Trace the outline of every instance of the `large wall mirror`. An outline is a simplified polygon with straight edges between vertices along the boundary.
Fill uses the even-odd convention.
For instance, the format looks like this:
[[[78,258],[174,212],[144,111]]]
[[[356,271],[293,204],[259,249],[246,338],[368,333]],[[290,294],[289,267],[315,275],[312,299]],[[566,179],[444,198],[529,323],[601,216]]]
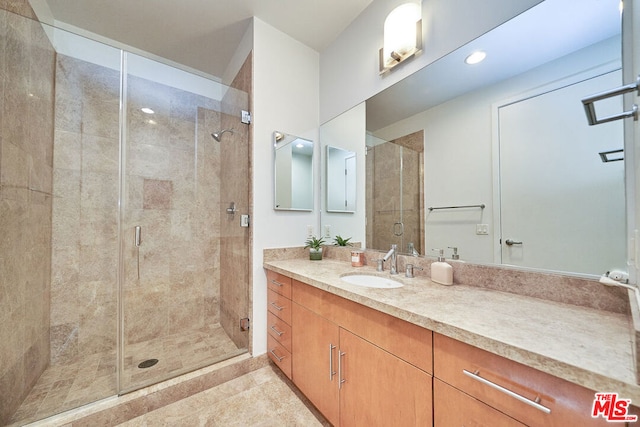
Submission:
[[[361,119],[366,121],[366,184],[357,190],[366,192],[366,219],[360,226],[366,230],[366,247],[385,251],[395,243],[405,252],[431,256],[433,248],[444,248],[449,258],[455,246],[462,260],[480,264],[504,264],[585,276],[600,275],[613,268],[626,269],[624,161],[605,161],[601,153],[619,151],[615,158],[623,157],[623,122],[588,127],[581,98],[621,85],[621,20],[618,0],[589,1],[583,8],[565,0],[547,0],[367,100]],[[617,113],[623,110],[621,98],[598,106],[600,116]],[[486,52],[486,60],[474,65],[465,64],[465,57],[479,50]]]
[[[302,138],[282,132],[278,131],[273,133],[274,155],[274,174],[275,178],[274,209],[279,210],[286,210],[309,211],[313,210],[314,197],[313,186],[313,141]]]

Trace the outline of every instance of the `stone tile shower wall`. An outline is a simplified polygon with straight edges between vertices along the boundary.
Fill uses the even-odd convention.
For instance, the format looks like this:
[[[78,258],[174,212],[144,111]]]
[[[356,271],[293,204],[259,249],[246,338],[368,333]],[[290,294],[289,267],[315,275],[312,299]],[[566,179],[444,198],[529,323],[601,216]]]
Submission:
[[[117,329],[117,281],[118,245],[117,224],[118,218],[119,104],[120,72],[62,55],[58,55],[56,74],[56,102],[54,175],[51,316],[51,360],[53,364],[73,362],[79,357],[100,353],[111,354],[115,362]],[[115,392],[115,363],[112,368],[114,376],[111,388]]]
[[[52,176],[53,148],[54,83],[55,53],[39,23],[14,13],[20,13],[32,19],[33,13],[26,2],[0,0],[0,153],[0,424],[4,424],[29,391],[49,362],[49,295],[50,291]]]
[[[124,222],[125,243],[124,262],[125,266],[124,299],[125,351],[127,345],[149,340],[164,335],[187,333],[191,330],[205,330],[219,323],[220,267],[220,146],[210,135],[220,127],[219,102],[146,80],[129,76],[127,129],[128,133],[126,204],[125,210],[130,213]],[[142,243],[138,251],[134,244],[134,226],[140,226],[142,231]],[[151,116],[139,111],[143,107],[152,107],[156,113]]]
[[[125,346],[167,335],[202,329],[219,323],[219,239],[220,234],[219,193],[220,149],[209,134],[220,126],[219,102],[136,77],[128,76],[126,174],[124,192],[124,268],[123,295]],[[54,290],[52,294],[52,361],[60,363],[98,352],[113,352],[115,360],[117,321],[116,297],[118,254],[118,144],[119,72],[60,55],[58,70],[58,110],[64,112],[56,122],[56,201],[54,205]],[[133,243],[135,225],[142,228],[142,244],[138,250]],[[145,115],[139,108],[150,106],[156,111],[153,116]]]

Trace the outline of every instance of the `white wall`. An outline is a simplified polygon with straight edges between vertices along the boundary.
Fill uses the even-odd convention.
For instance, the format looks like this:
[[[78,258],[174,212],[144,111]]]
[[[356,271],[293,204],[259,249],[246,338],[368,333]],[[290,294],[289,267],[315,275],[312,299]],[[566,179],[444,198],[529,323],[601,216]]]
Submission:
[[[321,183],[322,204],[323,208],[321,215],[323,231],[325,234],[325,227],[329,225],[331,238],[327,243],[332,243],[335,236],[339,235],[344,238],[351,237],[351,242],[365,242],[365,230],[363,226],[365,222],[365,213],[366,195],[364,191],[366,178],[366,165],[364,152],[366,133],[366,108],[365,103],[361,103],[338,117],[322,125],[320,131],[320,138],[322,145],[322,171],[326,170],[326,146],[328,145],[357,153],[356,154],[356,188],[358,189],[356,197],[356,208],[354,213],[334,213],[326,211],[326,182]]]
[[[369,98],[389,86],[527,9],[541,2],[541,0],[422,0],[423,30],[423,53],[382,77],[378,73],[378,52],[383,43],[383,29],[384,21],[389,12],[399,5],[405,3],[405,0],[376,0],[321,54],[320,61],[320,122],[323,123]]]
[[[312,156],[293,152],[291,155],[291,176],[296,178],[291,180],[291,207],[301,209],[307,206],[313,206],[314,200],[314,189],[312,176],[307,172],[313,169],[313,160]]]
[[[254,17],[253,28],[253,45],[254,53],[253,76],[254,91],[253,108],[253,214],[252,222],[253,232],[253,315],[252,319],[253,337],[253,354],[258,355],[266,352],[266,278],[263,266],[263,248],[302,246],[306,238],[307,225],[311,225],[318,231],[319,194],[315,196],[314,212],[283,212],[273,210],[274,184],[272,134],[277,130],[317,142],[319,123],[319,54],[311,49],[258,19]],[[320,161],[314,161],[314,182],[318,182]],[[314,145],[314,156],[319,156],[319,144]]]

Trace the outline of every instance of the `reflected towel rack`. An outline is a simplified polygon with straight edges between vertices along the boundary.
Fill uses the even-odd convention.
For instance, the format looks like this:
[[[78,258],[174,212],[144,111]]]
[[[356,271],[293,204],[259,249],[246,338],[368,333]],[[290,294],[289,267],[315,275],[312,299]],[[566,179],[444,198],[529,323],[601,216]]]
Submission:
[[[456,206],[436,207],[429,207],[428,209],[429,211],[447,209],[471,208],[478,208],[483,209],[486,207],[485,204],[479,204],[477,205],[472,205]]]
[[[632,92],[637,92],[637,95],[640,96],[640,74],[635,82],[599,93],[582,99],[583,104],[589,125],[596,125],[626,118],[633,117],[636,121],[638,118],[638,104],[632,104],[632,109],[627,111],[603,118],[598,118],[596,114],[594,103],[598,101]]]

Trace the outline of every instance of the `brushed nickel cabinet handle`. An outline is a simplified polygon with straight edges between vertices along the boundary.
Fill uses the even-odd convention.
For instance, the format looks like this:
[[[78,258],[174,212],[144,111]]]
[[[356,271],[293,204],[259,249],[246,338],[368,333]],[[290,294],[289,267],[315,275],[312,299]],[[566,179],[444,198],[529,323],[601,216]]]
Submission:
[[[341,389],[343,384],[347,381],[344,377],[343,379],[343,372],[342,363],[343,357],[347,354],[344,352],[339,351],[338,369],[339,383],[339,389]]]
[[[278,306],[278,305],[274,303],[276,302],[271,302],[270,304],[279,311],[281,311],[285,308],[284,307]]]
[[[278,361],[278,362],[282,362],[282,360],[287,356],[281,356],[281,357],[277,355],[273,349],[269,351]]]
[[[551,414],[551,409],[544,406],[538,403],[539,398],[536,398],[536,401],[527,398],[506,388],[499,385],[480,376],[478,371],[473,372],[463,369],[463,373],[471,378],[480,382],[518,400],[543,412],[547,414]]]
[[[273,326],[270,326],[270,329],[275,332],[278,336],[281,336],[285,333],[281,331],[278,331],[275,327],[275,325],[271,325]]]
[[[284,286],[283,284],[274,279],[271,279],[271,282],[276,285],[281,287]]]
[[[329,346],[329,365],[330,381],[332,381],[334,375],[335,377],[336,373],[333,369],[333,350],[337,347],[330,343]]]

